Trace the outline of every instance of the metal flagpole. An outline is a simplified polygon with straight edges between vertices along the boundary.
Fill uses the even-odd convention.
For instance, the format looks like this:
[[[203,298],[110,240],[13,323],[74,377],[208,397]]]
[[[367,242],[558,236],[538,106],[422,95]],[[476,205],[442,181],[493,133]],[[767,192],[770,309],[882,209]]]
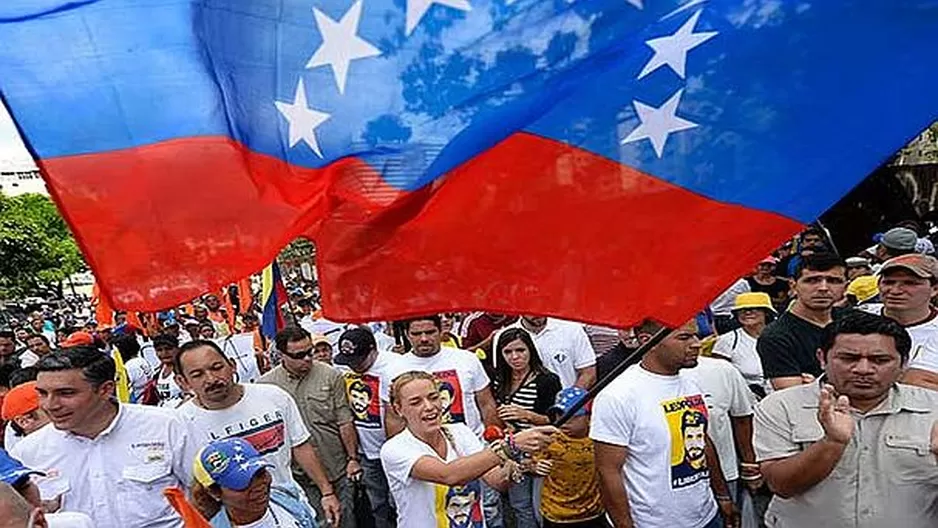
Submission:
[[[585,398],[583,398],[564,414],[560,415],[560,410],[555,408],[548,411],[548,415],[555,426],[560,427],[568,421],[585,405],[596,397],[601,391],[630,366],[640,361],[648,351],[656,346],[667,337],[672,330],[666,327],[661,329],[656,333],[647,341],[641,345],[629,355],[609,373],[595,384],[588,392]]]

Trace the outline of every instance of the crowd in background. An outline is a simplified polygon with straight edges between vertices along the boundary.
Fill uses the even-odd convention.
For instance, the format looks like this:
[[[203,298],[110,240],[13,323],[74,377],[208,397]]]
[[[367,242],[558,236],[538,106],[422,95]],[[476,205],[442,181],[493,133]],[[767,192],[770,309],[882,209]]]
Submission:
[[[938,329],[938,267],[933,246],[920,226],[905,223],[875,237],[869,249],[844,259],[821,228],[811,228],[761,262],[685,325],[669,330],[650,320],[623,330],[538,316],[485,313],[431,315],[404,321],[351,325],[330,321],[319,312],[313,284],[290,283],[289,324],[270,340],[262,335],[259,307],[235,290],[206,295],[195,302],[157,314],[113,313],[110,322],[90,320],[92,308],[38,309],[0,331],[0,386],[4,451],[0,452],[0,520],[0,526],[60,526],[131,527],[194,526],[200,516],[215,526],[472,527],[748,527],[935,526],[938,520]],[[630,366],[585,406],[589,390],[628,361]],[[634,351],[663,332],[668,334],[640,358]],[[551,424],[564,413],[573,415],[558,428]]]

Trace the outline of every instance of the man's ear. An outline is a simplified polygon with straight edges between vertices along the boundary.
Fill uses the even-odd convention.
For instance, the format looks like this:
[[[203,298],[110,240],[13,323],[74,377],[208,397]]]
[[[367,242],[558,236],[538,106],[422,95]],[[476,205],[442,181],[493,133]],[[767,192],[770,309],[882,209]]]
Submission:
[[[115,392],[116,382],[112,380],[103,382],[97,389],[97,392],[106,399],[109,399]]]
[[[826,352],[823,350],[819,348],[816,352],[816,356],[819,363],[822,368],[822,369],[826,369],[826,362],[827,364],[826,357]]]

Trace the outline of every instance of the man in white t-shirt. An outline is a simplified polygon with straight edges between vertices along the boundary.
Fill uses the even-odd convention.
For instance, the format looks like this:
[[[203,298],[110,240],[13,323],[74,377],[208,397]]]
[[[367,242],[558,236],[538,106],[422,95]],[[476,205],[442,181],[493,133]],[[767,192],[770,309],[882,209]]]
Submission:
[[[588,389],[596,382],[596,354],[582,325],[577,323],[551,318],[535,316],[522,316],[517,323],[510,326],[526,329],[531,335],[544,366],[560,378],[562,389],[574,386]],[[501,358],[495,357],[494,361],[501,361]]]
[[[695,322],[689,322],[673,332],[645,355],[640,364],[631,367],[602,391],[594,402],[590,436],[594,440],[596,465],[606,509],[616,528],[632,527],[649,528],[724,528],[721,514],[733,523],[738,514],[722,473],[717,452],[706,434],[709,421],[709,414],[703,392],[689,376],[680,370],[697,366],[700,346]],[[647,320],[634,330],[641,341],[646,341],[662,327]]]
[[[904,326],[912,339],[912,348],[906,373],[902,377],[902,382],[938,391],[938,311],[931,304],[931,299],[938,294],[938,260],[930,256],[919,254],[908,254],[893,258],[884,263],[879,273],[879,287],[882,304],[864,305],[861,309],[868,312],[892,318]]]
[[[365,489],[369,499],[376,528],[389,528],[394,526],[395,515],[391,502],[387,479],[381,465],[380,450],[387,438],[384,428],[384,419],[387,409],[381,400],[382,389],[386,392],[390,384],[392,372],[399,371],[398,363],[401,356],[380,350],[375,337],[370,330],[363,328],[352,328],[342,333],[338,341],[338,350],[334,360],[336,367],[345,377],[349,401],[354,414],[354,422],[359,441],[359,447],[362,455],[361,464]]]
[[[683,371],[694,381],[703,392],[708,411],[708,434],[718,454],[723,475],[729,487],[731,496],[739,503],[739,484],[744,484],[752,491],[757,490],[762,484],[752,440],[753,401],[754,397],[741,374],[732,364],[725,360],[700,356],[697,366]]]
[[[477,355],[464,350],[442,346],[442,322],[438,314],[409,320],[404,323],[404,328],[413,347],[412,351],[401,356],[396,371],[391,374],[391,381],[398,374],[409,371],[421,371],[431,373],[439,380],[441,396],[444,400],[444,423],[463,423],[481,439],[486,425],[503,426],[498,416],[495,400],[490,387],[490,381]],[[483,486],[484,500],[483,507],[488,528],[501,528],[503,524],[500,507],[500,494],[488,486]],[[404,429],[404,423],[393,412],[385,413],[385,421],[388,437],[392,437]],[[390,405],[389,387],[381,386],[381,402],[386,406]]]
[[[157,405],[161,407],[176,408],[184,401],[185,393],[176,381],[175,369],[173,361],[179,349],[178,337],[168,333],[155,335],[152,343],[160,364],[156,367],[155,380],[155,386],[158,399]]]
[[[235,365],[213,341],[196,340],[181,346],[174,361],[176,375],[183,388],[193,393],[195,397],[178,408],[178,412],[189,422],[194,433],[202,435],[200,443],[205,444],[212,440],[240,437],[252,444],[273,466],[270,470],[274,485],[297,491],[301,489],[291,474],[291,462],[295,462],[316,484],[323,493],[322,506],[328,521],[336,526],[340,515],[340,505],[313,446],[308,442],[310,434],[302,420],[297,404],[288,393],[276,386],[263,384],[241,384],[234,381]]]

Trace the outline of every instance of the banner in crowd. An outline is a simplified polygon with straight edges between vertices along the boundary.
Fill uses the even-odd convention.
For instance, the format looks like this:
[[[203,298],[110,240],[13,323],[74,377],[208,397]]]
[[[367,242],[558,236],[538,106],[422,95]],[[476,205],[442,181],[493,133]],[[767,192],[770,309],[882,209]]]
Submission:
[[[822,212],[938,115],[932,52],[938,42],[938,7],[932,2],[753,2],[746,0],[419,1],[415,0],[177,0],[127,3],[6,0],[0,6],[0,90],[106,294],[116,308],[149,311],[172,306],[261,270],[293,238],[306,235],[316,241],[325,316],[348,320],[383,320],[421,313],[476,309],[547,314],[624,325],[646,316],[679,324],[783,240]]]

